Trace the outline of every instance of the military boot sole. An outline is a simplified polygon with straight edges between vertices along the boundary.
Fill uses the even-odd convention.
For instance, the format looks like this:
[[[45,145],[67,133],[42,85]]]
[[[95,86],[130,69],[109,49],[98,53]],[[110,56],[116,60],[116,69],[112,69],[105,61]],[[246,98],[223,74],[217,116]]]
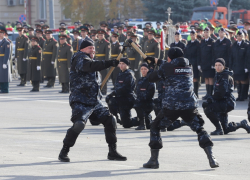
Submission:
[[[121,161],[126,161],[128,159],[125,157],[119,157],[109,156],[109,154],[107,158],[110,160]]]
[[[215,168],[219,167],[219,164],[215,159],[214,162],[209,162],[211,168]]]
[[[224,133],[222,131],[218,132],[214,132],[216,131],[212,132],[211,131],[210,135],[215,135],[213,136],[218,135],[223,135]]]
[[[248,135],[250,132],[250,128],[247,122],[247,120],[242,120],[244,121],[241,121],[242,128],[243,128],[247,131]]]
[[[159,164],[157,165],[146,164],[148,163],[144,164],[143,163],[143,168],[145,168],[158,169],[159,168]]]

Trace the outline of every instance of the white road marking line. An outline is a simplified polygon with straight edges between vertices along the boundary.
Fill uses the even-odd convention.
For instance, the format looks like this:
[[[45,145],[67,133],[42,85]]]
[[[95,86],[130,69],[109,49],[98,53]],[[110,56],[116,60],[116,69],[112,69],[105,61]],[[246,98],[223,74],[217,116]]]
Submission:
[[[219,176],[217,175],[213,175],[207,174],[195,173],[191,173],[197,175],[210,176],[214,177],[215,176]]]

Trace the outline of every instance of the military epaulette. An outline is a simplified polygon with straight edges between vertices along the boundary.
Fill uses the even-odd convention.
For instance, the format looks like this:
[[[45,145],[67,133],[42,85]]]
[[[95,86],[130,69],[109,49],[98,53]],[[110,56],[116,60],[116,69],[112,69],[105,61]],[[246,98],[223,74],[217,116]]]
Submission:
[[[29,38],[25,35],[22,35],[27,38]]]
[[[105,39],[106,42],[109,43],[111,43],[109,41]]]

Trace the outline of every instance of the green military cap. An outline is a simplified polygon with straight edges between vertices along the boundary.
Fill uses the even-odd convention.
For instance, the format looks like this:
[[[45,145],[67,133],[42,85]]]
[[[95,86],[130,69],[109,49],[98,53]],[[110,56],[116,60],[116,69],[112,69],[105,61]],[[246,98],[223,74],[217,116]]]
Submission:
[[[212,25],[207,26],[210,28],[208,29],[214,30],[216,28]]]
[[[39,24],[35,24],[36,29],[38,27],[43,27]]]
[[[127,36],[131,36],[135,33],[132,32],[127,32]]]
[[[128,31],[130,29],[134,26],[128,25],[126,27]]]
[[[31,41],[35,41],[38,42],[39,40],[36,36],[32,36],[31,39]]]
[[[196,27],[195,29],[198,33],[198,31],[202,31],[204,30],[200,27]]]
[[[236,26],[232,25],[227,29],[229,29],[233,31],[237,31],[238,29]]]
[[[86,23],[84,23],[83,26],[90,27],[90,24]]]
[[[62,31],[66,31],[66,28],[60,27],[59,30]]]
[[[151,29],[148,29],[147,33],[148,31],[148,34],[154,34],[155,36],[155,31]]]
[[[7,33],[7,31],[5,27],[4,26],[0,26],[0,32],[3,33]]]
[[[47,30],[46,29],[45,34],[53,34],[52,30]]]
[[[80,35],[80,34],[79,30],[73,30],[72,32],[73,34],[77,34]]]
[[[42,29],[48,29],[49,27],[49,25],[44,25],[43,24]]]
[[[60,34],[58,37],[61,39],[67,38],[67,35]]]
[[[96,35],[97,34],[97,30],[93,29],[89,32],[93,35]]]
[[[89,32],[89,28],[86,26],[81,26],[80,29],[81,31],[85,31]]]
[[[118,37],[120,35],[118,33],[112,32],[112,36],[114,37]]]
[[[107,27],[108,25],[105,21],[101,21],[103,22],[100,22],[100,26],[104,26]]]
[[[25,28],[21,27],[17,27],[16,29],[19,31],[23,30]]]
[[[118,26],[118,30],[123,30],[124,28],[124,26]]]
[[[106,32],[106,31],[102,29],[98,29],[97,32],[97,34],[105,34]]]
[[[36,29],[35,32],[38,33],[42,33],[43,35],[43,31],[40,29]]]
[[[149,28],[145,27],[143,29],[144,31],[148,31]]]
[[[133,38],[137,38],[137,34],[131,33],[130,37],[131,35],[131,38],[135,37]]]
[[[157,33],[155,35],[156,38],[161,38],[161,34]]]
[[[32,27],[28,27],[28,31],[34,31],[34,28]]]

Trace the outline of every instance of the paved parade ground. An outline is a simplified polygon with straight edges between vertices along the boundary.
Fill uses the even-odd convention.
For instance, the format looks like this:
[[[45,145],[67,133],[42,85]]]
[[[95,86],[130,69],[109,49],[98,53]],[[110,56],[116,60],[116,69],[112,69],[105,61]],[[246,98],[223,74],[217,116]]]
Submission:
[[[0,180],[5,179],[17,180],[21,179],[26,180],[61,179],[94,179],[145,180],[150,179],[158,180],[162,179],[175,180],[181,179],[190,180],[202,179],[207,180],[211,179],[216,180],[248,180],[250,176],[249,168],[250,156],[250,135],[243,129],[228,135],[212,137],[214,144],[214,154],[221,166],[216,169],[211,169],[208,162],[205,152],[198,145],[196,133],[192,132],[189,127],[184,127],[175,131],[162,133],[164,147],[160,152],[159,156],[160,168],[155,170],[142,168],[142,164],[148,161],[150,156],[149,139],[149,130],[143,131],[135,131],[134,128],[129,129],[125,129],[118,125],[117,133],[118,141],[118,150],[122,155],[127,156],[128,160],[124,162],[107,160],[108,147],[105,140],[103,126],[93,126],[89,123],[79,137],[75,145],[68,154],[71,159],[71,163],[63,163],[58,161],[58,155],[62,147],[62,141],[65,135],[66,131],[72,124],[70,120],[71,113],[71,109],[68,103],[68,98],[69,94],[59,94],[58,91],[62,89],[57,80],[55,88],[51,89],[43,89],[45,83],[41,85],[40,93],[30,93],[31,85],[24,87],[20,87],[16,86],[20,81],[14,81],[10,83],[10,94],[0,94],[0,173]],[[229,113],[229,121],[239,121],[247,118],[246,112],[248,101],[237,102],[236,110]],[[200,103],[200,111],[206,121],[205,128],[209,133],[215,129],[205,116],[201,107],[202,100]],[[200,99],[204,95],[205,89],[203,84],[200,91]],[[109,93],[112,84],[109,81]],[[133,109],[133,117],[136,113]]]

